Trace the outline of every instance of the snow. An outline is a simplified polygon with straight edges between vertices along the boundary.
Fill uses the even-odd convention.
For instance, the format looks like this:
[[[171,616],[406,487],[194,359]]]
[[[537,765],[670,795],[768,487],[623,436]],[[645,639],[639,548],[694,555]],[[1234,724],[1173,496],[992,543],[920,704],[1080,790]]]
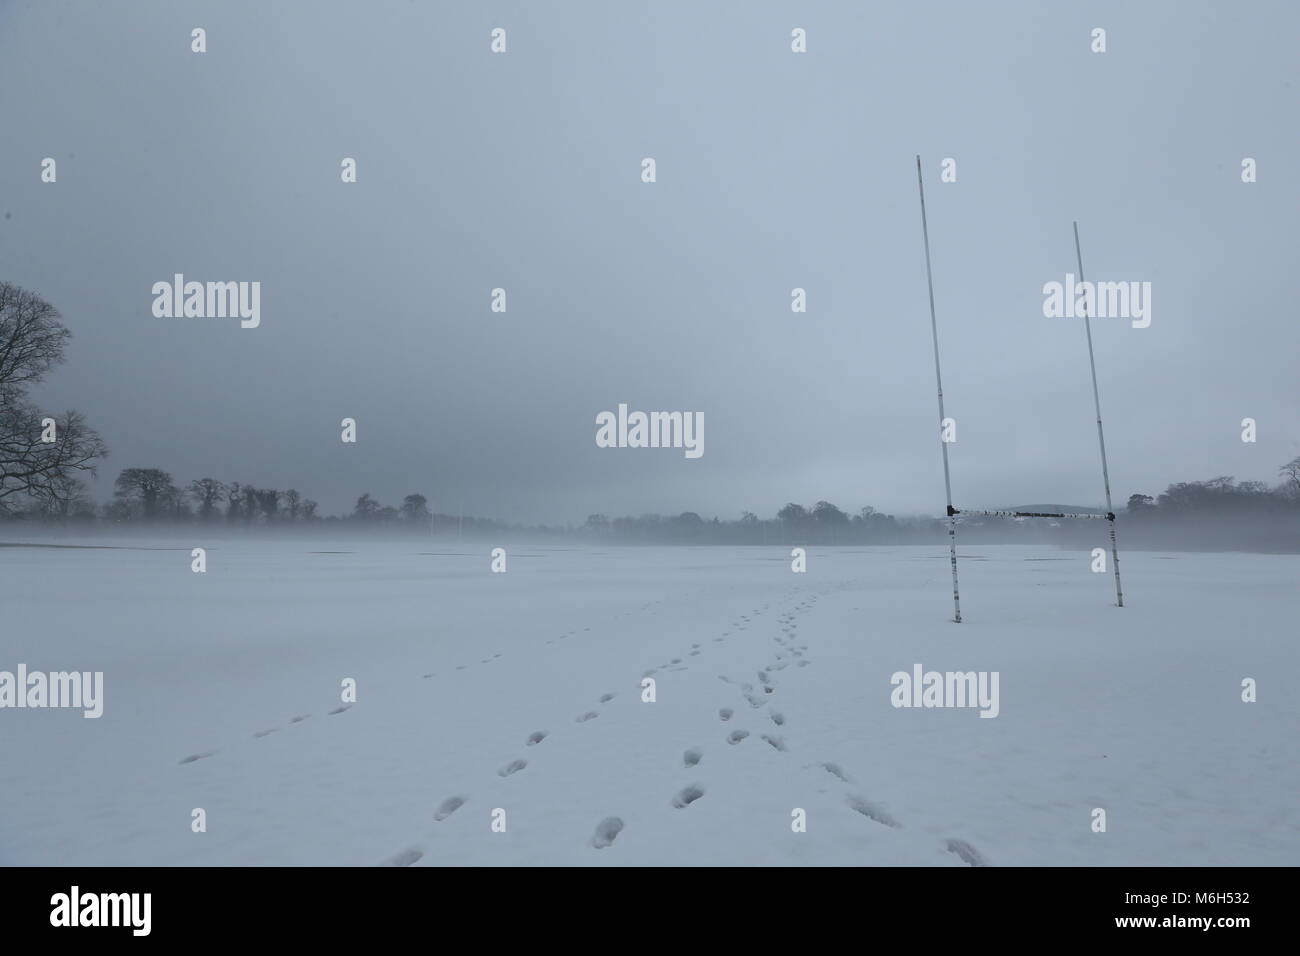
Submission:
[[[1300,556],[1121,552],[1127,608],[1113,607],[1113,576],[1091,573],[1088,551],[984,545],[962,557],[963,624],[953,624],[946,548],[809,548],[807,574],[791,573],[789,548],[569,548],[431,540],[85,539],[95,549],[0,546],[0,669],[104,671],[104,715],[95,721],[74,710],[0,709],[0,863],[85,865],[808,864],[889,865],[1294,865],[1300,861],[1296,600]],[[999,716],[983,720],[976,709],[893,708],[890,677],[919,663],[927,670],[999,672]],[[190,572],[190,547],[207,547],[207,573]],[[490,550],[506,547],[508,572],[490,572]],[[1242,679],[1258,681],[1258,702],[1242,702]],[[641,678],[655,679],[656,702],[642,703]],[[340,701],[344,678],[357,681],[356,703]],[[206,811],[207,832],[191,832],[192,809]],[[1093,808],[1106,810],[1106,833],[1092,832]],[[806,811],[807,832],[792,832],[794,809]],[[505,833],[492,830],[495,808],[505,810]]]

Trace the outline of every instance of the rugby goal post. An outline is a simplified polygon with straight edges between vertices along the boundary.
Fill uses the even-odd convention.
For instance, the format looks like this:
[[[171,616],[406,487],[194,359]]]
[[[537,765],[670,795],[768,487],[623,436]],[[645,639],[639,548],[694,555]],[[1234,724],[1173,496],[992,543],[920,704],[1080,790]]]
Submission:
[[[997,517],[1039,517],[1063,519],[1104,519],[1108,522],[1111,553],[1118,607],[1124,607],[1113,508],[1089,314],[1091,301],[1087,299],[1083,313],[1096,418],[1106,509],[1105,514],[1058,512],[958,509],[953,506],[948,444],[943,435],[947,419],[945,412],[930,249],[921,157],[918,153],[916,160],[935,369],[948,527],[949,550],[954,604],[954,623],[962,622],[959,589],[957,554],[957,517],[964,514]],[[1073,225],[1076,256],[1080,283],[1085,282],[1077,220]]]

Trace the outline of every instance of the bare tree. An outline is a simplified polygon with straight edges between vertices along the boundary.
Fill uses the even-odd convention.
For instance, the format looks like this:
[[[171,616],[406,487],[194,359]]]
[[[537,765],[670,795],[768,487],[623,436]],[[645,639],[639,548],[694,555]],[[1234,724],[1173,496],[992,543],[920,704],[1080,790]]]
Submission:
[[[850,520],[848,515],[836,506],[826,500],[820,500],[814,505],[812,516],[817,525],[825,527],[829,529],[832,544],[836,543],[838,529],[848,526]]]
[[[31,513],[47,520],[64,521],[76,517],[85,517],[88,513],[92,518],[96,507],[86,493],[85,484],[75,477],[70,475],[58,480],[59,486],[57,495],[34,499]]]
[[[189,491],[172,485],[164,489],[159,499],[159,513],[164,516],[174,521],[181,521],[192,517],[193,513],[189,504]]]
[[[255,492],[257,503],[265,518],[267,524],[273,524],[277,520],[280,497],[280,492],[275,489],[260,489]]]
[[[366,492],[357,499],[352,517],[356,520],[363,521],[374,521],[378,516],[381,505]]]
[[[139,504],[143,518],[149,520],[158,517],[161,510],[173,508],[179,495],[168,472],[156,468],[128,468],[121,472],[115,482],[115,495],[125,502]]]
[[[1155,507],[1153,496],[1137,493],[1130,495],[1127,504],[1127,510],[1130,517],[1135,517],[1141,514],[1148,512]]]
[[[804,506],[791,502],[782,507],[777,513],[776,517],[781,523],[783,541],[787,538],[790,533],[791,525],[796,536],[800,535],[805,527],[811,519],[811,514]]]
[[[288,513],[288,519],[291,523],[297,521],[301,510],[301,494],[295,489],[288,489],[283,493],[282,498],[285,507]]]
[[[72,334],[63,326],[60,315],[54,307],[37,296],[8,283],[0,282],[0,389],[23,389],[42,380],[46,373],[64,361],[63,347]]]
[[[230,523],[234,523],[239,520],[242,495],[242,485],[238,482],[233,482],[226,486],[227,503],[226,516],[226,520]]]
[[[1290,493],[1294,495],[1300,495],[1300,455],[1280,467],[1279,474],[1288,479],[1285,486]]]
[[[429,526],[432,517],[427,506],[427,498],[419,493],[406,495],[399,509],[402,519],[411,525],[416,527],[425,528]]]
[[[199,507],[198,515],[203,521],[209,521],[215,518],[218,504],[226,493],[227,489],[223,482],[211,478],[192,480],[189,486],[189,493]]]
[[[107,449],[97,432],[88,426],[80,413],[69,409],[60,417],[45,413],[26,399],[26,388],[41,381],[47,372],[64,361],[64,345],[71,336],[54,307],[37,296],[8,283],[0,282],[0,513],[11,510],[6,501],[32,497],[47,504],[60,501],[79,486],[74,481],[79,473],[94,475],[97,461],[107,455]],[[53,418],[53,441],[44,440],[50,433],[42,421]]]

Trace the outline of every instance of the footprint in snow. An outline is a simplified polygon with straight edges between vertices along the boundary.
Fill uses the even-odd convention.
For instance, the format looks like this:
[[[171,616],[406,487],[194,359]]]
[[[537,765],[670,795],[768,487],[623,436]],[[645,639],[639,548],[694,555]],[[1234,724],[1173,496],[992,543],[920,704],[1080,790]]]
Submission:
[[[522,759],[517,759],[512,761],[498,771],[499,776],[503,777],[507,777],[527,767],[527,762]]]
[[[423,851],[413,847],[403,850],[379,864],[382,867],[406,867],[411,865],[423,857]]]
[[[901,825],[886,811],[878,805],[857,795],[851,795],[846,802],[852,809],[876,822],[889,827],[897,828]]]
[[[277,728],[269,728],[253,733],[254,738],[262,738],[276,732]]]
[[[721,708],[719,711],[719,716],[722,721],[726,721],[730,720],[734,713],[731,708]]]
[[[697,784],[688,786],[684,788],[675,795],[672,800],[672,805],[677,808],[684,808],[699,799],[704,795],[704,791],[703,787]]]
[[[599,716],[598,712],[594,711],[589,711],[575,718],[576,722],[586,722]]]
[[[838,764],[826,762],[821,765],[825,770],[845,783],[852,782]]]
[[[777,735],[772,735],[762,734],[761,738],[775,749],[782,752],[786,751],[786,746],[783,738]]]
[[[189,755],[183,758],[178,762],[181,764],[188,764],[214,755],[215,751],[208,751]]]
[[[599,703],[607,703],[615,697],[615,693],[611,692],[602,695],[599,699]]]
[[[775,725],[782,726],[785,722],[785,718],[783,714],[774,711],[769,714],[769,717]]]
[[[969,865],[973,867],[986,867],[990,865],[982,853],[965,841],[949,838],[946,842],[946,849],[960,858]]]
[[[543,741],[547,737],[548,732],[544,730],[532,732],[527,739],[526,744],[529,746],[533,746]]]
[[[684,766],[689,767],[697,765],[700,761],[702,757],[702,748],[694,747],[685,751],[683,755],[683,760]]]
[[[594,848],[602,849],[611,845],[624,827],[624,823],[620,818],[611,816],[604,819],[597,826],[590,843]]]
[[[459,796],[452,796],[443,801],[434,815],[435,821],[443,821],[465,803],[466,798]]]
[[[745,730],[738,730],[732,731],[726,738],[728,743],[733,745],[739,743],[749,736],[749,732]]]
[[[342,705],[328,712],[329,715],[334,715],[342,713],[346,711],[350,708],[350,705]]]
[[[309,718],[311,716],[308,714],[294,716],[290,719],[290,723],[298,723],[303,721]]]

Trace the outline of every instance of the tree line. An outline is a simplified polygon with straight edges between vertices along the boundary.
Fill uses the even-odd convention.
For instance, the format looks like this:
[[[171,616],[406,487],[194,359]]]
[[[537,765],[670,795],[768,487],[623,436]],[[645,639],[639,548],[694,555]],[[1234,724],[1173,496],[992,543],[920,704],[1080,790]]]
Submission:
[[[342,527],[400,529],[430,533],[482,534],[506,531],[519,536],[633,544],[902,544],[944,541],[948,527],[944,518],[897,518],[867,506],[850,513],[823,499],[808,507],[791,501],[767,519],[747,510],[737,519],[705,518],[695,512],[616,517],[593,513],[581,524],[521,526],[484,518],[433,513],[424,494],[411,493],[394,507],[363,493],[347,515],[320,515],[317,502],[298,492],[206,477],[179,483],[158,467],[130,467],[118,473],[111,502],[95,504],[83,480],[93,476],[109,449],[81,413],[72,408],[58,415],[43,411],[28,398],[28,389],[65,360],[64,347],[71,335],[50,303],[9,283],[0,282],[0,518],[62,523],[146,526],[167,522],[266,528]],[[1133,494],[1120,521],[1127,541],[1135,546],[1256,549],[1300,551],[1300,459],[1299,455],[1279,468],[1281,482],[1273,487],[1258,481],[1237,482],[1230,476],[1171,484],[1161,495]],[[1085,545],[1095,534],[1094,521],[1056,522],[1049,519],[984,519],[962,518],[961,537],[968,542],[1024,541]]]
[[[481,517],[435,513],[422,493],[407,494],[398,506],[386,505],[368,493],[359,496],[350,512],[322,516],[316,502],[293,489],[264,488],[251,483],[202,478],[179,484],[162,468],[126,468],[117,476],[113,500],[97,506],[84,492],[56,499],[33,497],[25,510],[9,509],[8,517],[74,525],[153,527],[168,524],[284,530],[298,529],[373,530],[459,536],[509,533],[514,538],[612,544],[891,545],[942,543],[947,539],[947,520],[936,517],[899,517],[865,506],[851,513],[823,499],[810,506],[789,502],[767,518],[746,510],[737,518],[705,517],[693,510],[674,515],[610,516],[592,513],[581,524],[521,525]],[[1161,495],[1133,494],[1119,516],[1123,544],[1133,547],[1209,550],[1228,549],[1300,552],[1300,456],[1282,467],[1283,482],[1274,486],[1226,477],[1171,484]],[[964,543],[1047,543],[1090,548],[1099,532],[1098,522],[1037,518],[1015,519],[963,516],[959,536]]]

